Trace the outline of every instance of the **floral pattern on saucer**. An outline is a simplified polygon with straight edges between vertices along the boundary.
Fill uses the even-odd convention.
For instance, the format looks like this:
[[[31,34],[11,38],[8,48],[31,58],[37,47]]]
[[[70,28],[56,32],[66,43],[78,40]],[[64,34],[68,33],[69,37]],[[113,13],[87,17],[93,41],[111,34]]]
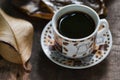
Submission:
[[[52,26],[51,22],[49,22],[44,29],[41,36],[41,43],[43,50],[48,58],[55,63],[63,67],[74,69],[81,69],[90,67],[95,65],[99,63],[106,58],[110,51],[112,44],[112,39],[111,32],[109,30],[100,35],[97,35],[96,43],[95,46],[96,46],[93,52],[89,55],[83,58],[77,59],[72,59],[65,57],[57,52],[56,50],[55,52],[54,43],[54,37],[53,33]]]

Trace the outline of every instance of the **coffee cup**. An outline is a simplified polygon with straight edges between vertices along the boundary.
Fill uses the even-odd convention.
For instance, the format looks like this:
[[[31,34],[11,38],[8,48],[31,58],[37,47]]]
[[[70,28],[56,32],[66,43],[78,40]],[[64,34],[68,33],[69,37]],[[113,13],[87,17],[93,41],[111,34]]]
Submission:
[[[52,25],[54,36],[55,44],[54,46],[56,51],[60,54],[66,57],[77,59],[75,58],[82,58],[86,56],[87,56],[92,53],[95,47],[96,41],[96,36],[99,35],[105,31],[106,31],[110,28],[109,27],[108,23],[106,19],[100,19],[100,18],[96,12],[91,8],[87,6],[83,5],[72,4],[70,5],[64,6],[64,7],[57,11],[54,15],[52,19]],[[101,25],[105,27],[101,29],[102,30],[99,30]]]

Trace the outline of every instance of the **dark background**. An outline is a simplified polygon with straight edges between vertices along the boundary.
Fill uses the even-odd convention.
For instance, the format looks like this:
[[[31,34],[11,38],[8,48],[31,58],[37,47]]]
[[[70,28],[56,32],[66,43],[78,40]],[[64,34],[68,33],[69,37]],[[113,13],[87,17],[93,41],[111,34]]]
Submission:
[[[108,20],[110,27],[111,32],[113,36],[113,45],[109,56],[103,61],[99,64],[90,68],[81,70],[74,70],[61,67],[50,61],[45,55],[41,47],[40,43],[40,39],[41,33],[44,27],[49,21],[50,20],[46,20],[37,18],[31,18],[28,16],[21,13],[7,2],[6,1],[3,5],[4,0],[0,0],[0,3],[6,12],[10,15],[15,17],[24,19],[32,23],[34,28],[33,46],[32,50],[32,54],[30,60],[30,61],[32,65],[32,71],[30,75],[31,80],[120,80],[120,53],[119,55],[120,51],[120,0],[106,0],[106,2],[108,10],[108,14],[106,18]]]

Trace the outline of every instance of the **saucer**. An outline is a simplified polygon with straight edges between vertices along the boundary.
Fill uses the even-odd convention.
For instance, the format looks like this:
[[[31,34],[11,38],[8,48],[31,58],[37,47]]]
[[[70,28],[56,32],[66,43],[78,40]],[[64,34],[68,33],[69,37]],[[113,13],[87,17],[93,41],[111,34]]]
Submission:
[[[45,28],[43,30],[41,37],[41,45],[44,52],[49,59],[53,62],[63,67],[74,69],[82,69],[91,67],[99,63],[105,59],[109,53],[111,49],[112,43],[112,38],[110,30],[107,31],[99,35],[97,35],[96,44],[95,50],[89,55],[83,58],[77,59],[72,59],[65,57],[57,52],[56,50],[55,52],[54,45],[54,38],[52,26],[51,21],[45,26]]]

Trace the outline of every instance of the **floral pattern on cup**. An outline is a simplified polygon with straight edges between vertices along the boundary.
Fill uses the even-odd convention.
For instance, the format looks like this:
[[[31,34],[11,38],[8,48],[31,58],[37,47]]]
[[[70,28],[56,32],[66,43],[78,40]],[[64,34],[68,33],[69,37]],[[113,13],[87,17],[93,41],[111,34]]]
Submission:
[[[54,32],[54,37],[55,41],[54,48],[63,55],[67,57],[73,58],[84,57],[91,53],[93,51],[94,47],[94,45],[93,45],[95,42],[95,36],[92,37],[87,39],[88,40],[76,41],[71,41],[64,39],[59,36]]]
[[[91,44],[94,44],[94,40],[92,36],[91,38],[88,39],[83,41],[78,41],[72,42],[74,41],[69,41],[63,40],[63,45],[62,43],[63,48],[62,49],[62,53],[66,53],[68,58],[69,55],[70,59],[72,57],[73,58],[77,58],[84,57],[91,53],[93,51],[93,47],[95,47]],[[91,41],[91,39],[92,39],[92,40]],[[91,45],[92,45],[92,46],[91,47]]]

